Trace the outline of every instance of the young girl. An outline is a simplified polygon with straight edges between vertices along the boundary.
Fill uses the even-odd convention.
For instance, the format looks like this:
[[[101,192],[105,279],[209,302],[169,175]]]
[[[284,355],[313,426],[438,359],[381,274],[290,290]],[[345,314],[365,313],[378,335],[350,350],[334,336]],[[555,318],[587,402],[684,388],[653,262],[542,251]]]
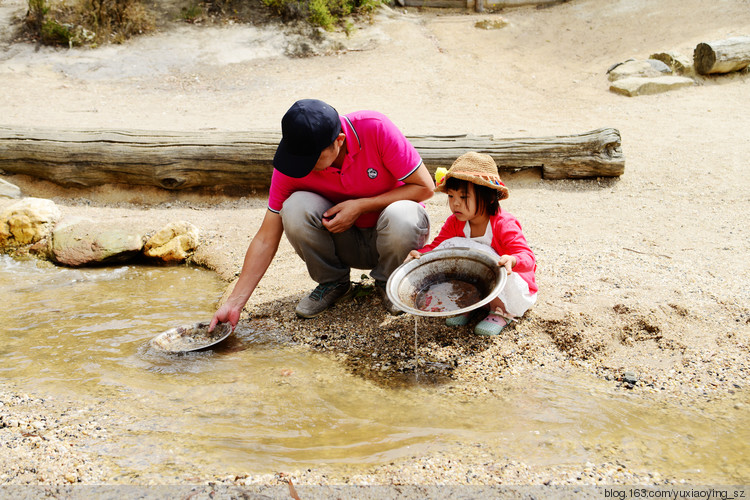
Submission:
[[[499,255],[499,264],[507,269],[506,287],[489,303],[490,311],[486,318],[477,324],[474,331],[481,335],[498,335],[511,320],[522,316],[537,300],[537,288],[534,275],[536,268],[535,257],[527,243],[519,223],[513,215],[501,209],[498,202],[508,197],[508,190],[499,178],[497,166],[490,155],[470,152],[459,157],[443,177],[438,180],[436,191],[447,193],[449,207],[453,213],[445,222],[438,235],[430,244],[420,249],[411,251],[408,258],[418,258],[422,254],[438,248],[463,247],[476,248]],[[469,323],[469,314],[447,318],[446,324],[454,327]]]

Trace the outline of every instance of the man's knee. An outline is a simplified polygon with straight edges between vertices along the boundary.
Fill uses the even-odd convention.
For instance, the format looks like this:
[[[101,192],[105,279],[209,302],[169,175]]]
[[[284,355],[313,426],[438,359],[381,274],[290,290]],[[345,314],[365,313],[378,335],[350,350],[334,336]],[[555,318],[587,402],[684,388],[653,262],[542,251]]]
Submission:
[[[321,201],[321,197],[309,192],[299,191],[291,194],[284,202],[281,214],[289,217],[301,215],[309,211]]]
[[[294,232],[303,226],[312,224],[314,226],[318,225],[322,227],[320,220],[321,214],[333,205],[328,200],[316,194],[303,191],[298,191],[290,195],[284,203],[281,212],[282,219],[286,233]]]
[[[414,232],[429,231],[430,227],[430,221],[424,208],[418,203],[407,200],[401,200],[392,203],[385,208],[378,219],[378,232],[387,231],[395,234],[411,236]]]
[[[379,236],[383,235],[396,240],[414,241],[426,238],[429,232],[429,218],[424,208],[419,204],[415,202],[407,200],[401,200],[391,204],[383,210],[378,221],[377,229]]]

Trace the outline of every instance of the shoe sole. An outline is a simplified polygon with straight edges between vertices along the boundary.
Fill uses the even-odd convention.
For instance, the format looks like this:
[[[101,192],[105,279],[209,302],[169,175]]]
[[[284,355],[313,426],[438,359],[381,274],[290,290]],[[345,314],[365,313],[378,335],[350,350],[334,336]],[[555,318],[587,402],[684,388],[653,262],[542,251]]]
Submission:
[[[482,331],[481,327],[480,329],[475,328],[475,329],[474,333],[481,336],[496,336],[500,334],[504,330],[505,326],[504,326],[499,329],[499,330],[495,331],[495,330],[491,331],[485,330],[486,331]]]
[[[445,325],[451,327],[456,327],[465,326],[469,324],[471,318],[469,314],[461,315],[462,317],[461,319],[457,319],[453,320],[453,317],[449,318],[445,320]]]
[[[490,321],[482,320],[475,326],[474,333],[478,335],[485,336],[496,336],[500,334],[509,324],[507,319],[505,324],[498,327],[498,324]]]
[[[350,286],[349,290],[344,294],[340,297],[333,301],[329,306],[322,310],[314,314],[305,314],[301,313],[295,309],[295,312],[298,317],[304,319],[311,319],[319,316],[328,310],[340,301],[350,297],[352,295],[354,287]]]

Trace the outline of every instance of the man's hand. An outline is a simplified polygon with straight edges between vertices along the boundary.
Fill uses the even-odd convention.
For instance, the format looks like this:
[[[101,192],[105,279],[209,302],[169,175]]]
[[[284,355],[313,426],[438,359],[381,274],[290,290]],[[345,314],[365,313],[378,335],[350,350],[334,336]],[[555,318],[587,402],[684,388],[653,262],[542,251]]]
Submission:
[[[360,200],[355,199],[344,201],[328,209],[323,215],[323,225],[332,233],[340,233],[345,231],[352,227],[356,221],[363,212],[360,207]]]
[[[237,308],[231,305],[227,302],[219,308],[213,317],[209,327],[209,334],[215,328],[218,323],[230,323],[232,327],[233,332],[239,320],[242,308],[242,307]]]

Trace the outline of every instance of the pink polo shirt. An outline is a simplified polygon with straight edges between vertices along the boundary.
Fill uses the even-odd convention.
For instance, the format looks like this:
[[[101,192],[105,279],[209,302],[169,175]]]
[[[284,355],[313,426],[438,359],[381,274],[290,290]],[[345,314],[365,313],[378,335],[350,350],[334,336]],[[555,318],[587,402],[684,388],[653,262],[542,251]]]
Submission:
[[[342,131],[346,136],[347,151],[341,170],[329,167],[322,171],[314,171],[302,178],[291,178],[274,169],[270,186],[268,208],[275,213],[280,212],[286,199],[295,191],[306,191],[318,194],[336,204],[346,200],[377,196],[404,184],[402,180],[414,173],[422,163],[421,158],[416,150],[399,129],[383,114],[373,111],[360,111],[340,116]],[[361,214],[355,223],[356,227],[367,228],[372,227],[376,224],[379,212]]]

